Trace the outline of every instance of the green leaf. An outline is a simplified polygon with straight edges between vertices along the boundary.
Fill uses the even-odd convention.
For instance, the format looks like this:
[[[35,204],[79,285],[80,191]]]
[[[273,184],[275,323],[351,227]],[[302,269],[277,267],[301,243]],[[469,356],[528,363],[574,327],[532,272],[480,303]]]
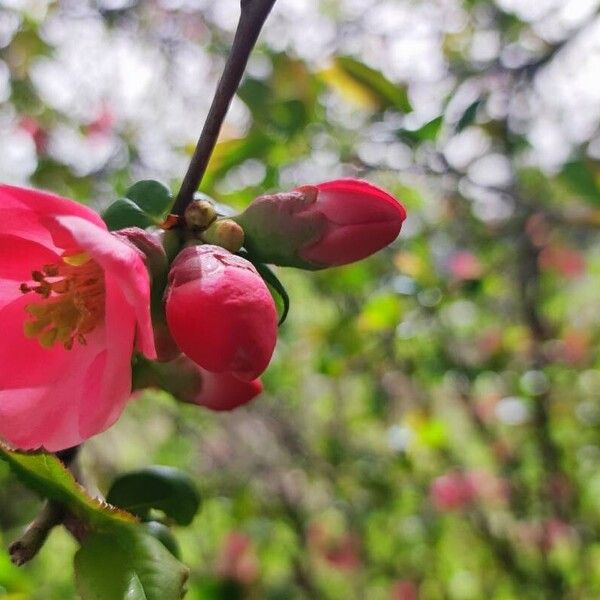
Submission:
[[[290,299],[286,289],[270,268],[262,263],[256,263],[255,266],[257,270],[266,283],[274,299],[278,311],[279,317],[278,325],[282,325],[287,318],[290,306]]]
[[[157,521],[150,521],[141,525],[144,530],[150,535],[162,543],[165,547],[175,558],[180,559],[181,555],[180,549],[177,540],[169,527],[162,523]]]
[[[414,130],[407,130],[405,129],[401,131],[401,135],[413,141],[419,142],[424,141],[432,141],[436,140],[441,130],[443,122],[443,116],[439,116],[426,123],[418,129]]]
[[[574,192],[595,204],[600,204],[600,182],[598,179],[598,169],[595,170],[593,165],[585,161],[580,160],[565,164],[560,174],[560,179]]]
[[[482,103],[482,99],[478,99],[472,103],[468,106],[456,125],[456,131],[460,132],[472,124],[476,118],[477,112]]]
[[[117,200],[106,209],[102,215],[102,217],[106,224],[109,230],[113,231],[130,227],[139,227],[144,229],[153,225],[158,224],[138,206],[131,200],[126,198]]]
[[[42,496],[59,502],[67,507],[70,511],[89,522],[93,526],[101,527],[109,525],[132,523],[137,522],[134,516],[88,495],[84,488],[77,483],[72,475],[57,457],[52,454],[41,452],[25,452],[12,450],[0,443],[0,459],[6,461],[15,475],[28,487]]]
[[[143,180],[137,182],[126,191],[125,196],[132,201],[143,211],[147,214],[158,219],[163,219],[168,213],[173,203],[173,199],[169,190],[166,186],[159,182],[154,180]]]
[[[251,255],[244,251],[237,253],[251,262],[255,267],[267,285],[275,303],[279,317],[278,325],[281,326],[287,318],[290,306],[290,299],[286,289],[272,270],[265,264],[252,259]]]
[[[146,520],[151,509],[157,509],[162,511],[179,525],[189,525],[198,511],[200,504],[200,498],[193,482],[187,475],[178,469],[164,466],[151,466],[140,470],[127,473],[117,478],[112,485],[106,500],[135,514],[141,518]]]
[[[151,180],[146,180],[135,183],[126,193],[126,197],[116,201],[108,207],[102,216],[110,231],[131,227],[146,228],[155,225],[160,225],[164,220],[172,206],[173,200],[169,190],[161,183]]]
[[[140,528],[131,526],[118,528],[112,531],[92,534],[85,538],[80,549],[75,556],[75,571],[77,587],[82,600],[179,600],[185,594],[185,586],[189,573],[186,567],[176,560],[160,542]]]
[[[375,94],[383,108],[393,108],[403,113],[411,112],[412,108],[409,101],[406,86],[394,84],[378,71],[368,66],[353,58],[346,56],[336,57],[336,64],[348,75],[353,79],[368,88],[371,92]]]

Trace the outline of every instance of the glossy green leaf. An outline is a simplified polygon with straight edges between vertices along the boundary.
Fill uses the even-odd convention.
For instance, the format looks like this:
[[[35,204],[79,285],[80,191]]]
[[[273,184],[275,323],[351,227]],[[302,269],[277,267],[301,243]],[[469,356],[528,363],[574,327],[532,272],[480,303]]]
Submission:
[[[180,559],[181,555],[180,549],[177,540],[169,527],[162,523],[157,521],[150,521],[141,525],[144,530],[150,535],[162,543],[165,547],[175,558]]]
[[[128,227],[136,227],[145,228],[155,225],[160,225],[164,220],[172,206],[173,200],[169,190],[161,183],[151,180],[145,180],[135,183],[126,193],[126,197],[116,201],[108,207],[102,216],[109,230],[116,230]]]
[[[183,472],[175,468],[163,466],[151,466],[140,470],[127,473],[117,478],[112,485],[107,497],[108,502],[121,507],[135,514],[143,519],[147,518],[150,510],[155,509],[163,511],[166,515],[180,525],[189,525],[198,511],[200,504],[200,497],[192,480]]]
[[[287,318],[290,306],[290,299],[287,291],[279,279],[269,267],[263,263],[253,260],[250,254],[244,251],[238,253],[251,262],[255,267],[265,282],[274,300],[279,318],[278,324],[282,325]]]
[[[188,569],[174,558],[162,543],[146,532],[141,527],[130,526],[90,535],[83,542],[75,557],[75,571],[77,587],[82,600],[178,600],[183,597],[188,576]]]
[[[163,219],[168,213],[173,203],[173,198],[170,191],[166,186],[159,182],[154,180],[143,180],[137,182],[126,191],[125,196],[132,201],[143,211],[147,214],[158,219]]]
[[[408,96],[406,86],[396,84],[387,79],[383,74],[355,59],[347,56],[336,57],[336,64],[348,75],[352,78],[368,88],[371,92],[375,94],[383,108],[393,108],[403,113],[410,112],[412,109]]]
[[[151,226],[157,224],[155,221],[130,199],[124,198],[116,201],[108,207],[102,216],[109,230],[113,231],[130,227],[135,227],[146,228]]]
[[[86,520],[93,526],[102,526],[129,523],[137,521],[134,516],[88,495],[84,488],[77,483],[72,475],[58,458],[52,454],[41,452],[25,452],[12,450],[0,443],[0,458],[8,463],[12,471],[25,485],[39,494],[43,497],[52,499],[65,505],[70,511]]]
[[[266,283],[273,297],[278,311],[279,319],[279,325],[283,324],[287,318],[290,306],[290,299],[286,289],[281,282],[270,268],[262,263],[259,263],[255,265],[259,273]]]

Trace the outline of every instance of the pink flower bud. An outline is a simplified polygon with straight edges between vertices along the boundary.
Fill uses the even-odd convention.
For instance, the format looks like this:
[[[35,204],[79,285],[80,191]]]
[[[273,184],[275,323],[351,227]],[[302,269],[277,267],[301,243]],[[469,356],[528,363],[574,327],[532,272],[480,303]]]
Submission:
[[[185,248],[179,255],[171,267],[166,295],[166,315],[170,331],[181,350],[202,368],[215,373],[230,373],[246,381],[254,380],[266,369],[273,353],[277,334],[277,317],[275,305],[266,285],[251,263],[217,246],[204,245]]]
[[[243,227],[245,234],[245,246],[258,260],[269,263],[308,269],[317,269],[347,264],[363,259],[385,247],[397,237],[406,216],[404,207],[385,191],[365,181],[350,179],[342,179],[322,183],[315,186],[304,186],[292,192],[257,197],[236,220]]]
[[[145,365],[136,369],[135,385],[137,389],[142,389],[155,387],[166,391],[173,395],[179,401],[205,407],[214,411],[229,411],[249,403],[263,391],[261,380],[244,381],[229,373],[213,373],[200,367],[183,354],[175,359],[164,363],[153,363],[148,369]]]

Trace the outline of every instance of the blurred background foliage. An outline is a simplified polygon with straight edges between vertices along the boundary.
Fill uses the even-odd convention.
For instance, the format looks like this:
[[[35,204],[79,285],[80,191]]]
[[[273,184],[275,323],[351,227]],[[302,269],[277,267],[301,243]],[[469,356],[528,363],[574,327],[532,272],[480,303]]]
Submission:
[[[278,270],[292,297],[292,311],[265,379],[266,393],[249,407],[221,415],[179,404],[162,392],[149,392],[133,402],[117,426],[85,445],[81,466],[89,489],[104,494],[116,474],[151,463],[178,466],[195,477],[204,503],[192,527],[176,529],[184,560],[192,569],[188,598],[347,599],[592,599],[600,597],[600,375],[598,294],[600,290],[600,23],[597,0],[279,0],[252,58],[201,190],[239,208],[258,194],[342,176],[364,177],[390,190],[405,203],[410,215],[397,243],[361,264],[314,274]],[[237,0],[0,0],[0,181],[39,186],[103,209],[138,178],[160,178],[176,189],[194,146],[239,15]],[[0,467],[0,598],[49,600],[75,597],[70,564],[76,545],[64,531],[55,531],[35,562],[20,570],[10,566],[5,548],[36,511],[39,503]]]

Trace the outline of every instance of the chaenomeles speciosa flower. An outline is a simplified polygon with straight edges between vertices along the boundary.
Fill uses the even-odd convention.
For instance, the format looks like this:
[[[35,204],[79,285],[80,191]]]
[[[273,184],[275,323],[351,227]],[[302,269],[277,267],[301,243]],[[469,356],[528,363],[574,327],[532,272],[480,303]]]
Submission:
[[[155,357],[150,311],[149,277],[140,252],[110,234],[99,216],[89,208],[50,193],[4,185],[0,185],[0,391],[0,438],[21,449],[43,448],[54,451],[71,447],[108,428],[119,417],[131,393],[131,356],[136,348],[150,358]]]
[[[229,373],[215,373],[202,368],[186,356],[182,354],[175,359],[167,362],[156,362],[137,369],[135,375],[135,385],[136,389],[159,388],[168,392],[179,401],[203,407],[216,412],[229,411],[249,403],[261,393],[263,389],[260,379],[245,381]]]
[[[320,269],[348,264],[363,259],[384,248],[399,235],[406,213],[404,207],[389,193],[365,181],[353,179],[339,179],[318,184],[303,186],[291,192],[265,195],[256,198],[241,215],[233,218],[244,228],[246,247],[257,261],[306,269]]]
[[[206,244],[186,248],[176,258],[171,267],[165,298],[166,317],[170,332],[181,351],[203,369],[213,373],[229,374],[245,381],[255,380],[267,367],[274,351],[277,335],[277,314],[273,299],[266,285],[252,264],[245,259],[217,246]]]

